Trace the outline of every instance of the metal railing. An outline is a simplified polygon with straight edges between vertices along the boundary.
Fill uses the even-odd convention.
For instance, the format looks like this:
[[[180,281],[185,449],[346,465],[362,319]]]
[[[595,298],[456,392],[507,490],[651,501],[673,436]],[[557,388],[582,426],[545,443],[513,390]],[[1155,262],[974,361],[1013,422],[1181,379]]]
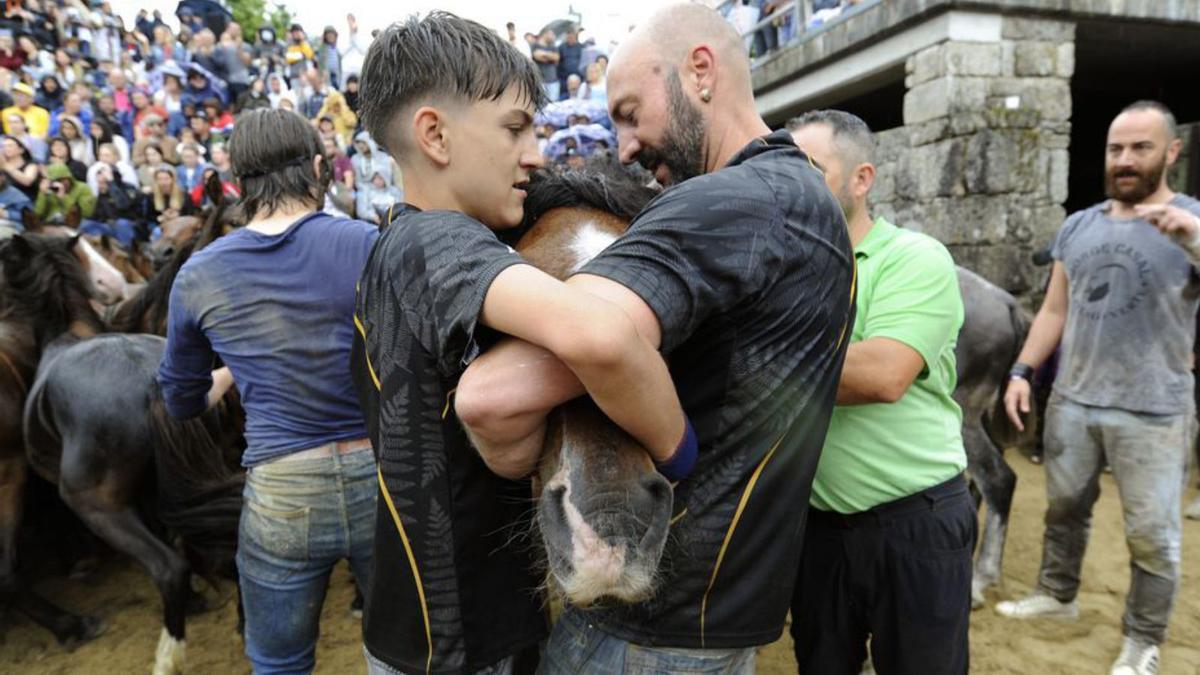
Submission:
[[[884,0],[861,0],[857,2],[842,0],[839,6],[840,12],[817,25],[812,25],[815,14],[812,8],[812,0],[792,0],[774,8],[768,15],[762,16],[749,28],[739,28],[739,32],[747,41],[747,46],[756,61],[779,49],[798,42],[804,34],[837,22],[870,6],[880,4]],[[739,0],[724,0],[715,9],[729,20],[734,11],[744,4]]]

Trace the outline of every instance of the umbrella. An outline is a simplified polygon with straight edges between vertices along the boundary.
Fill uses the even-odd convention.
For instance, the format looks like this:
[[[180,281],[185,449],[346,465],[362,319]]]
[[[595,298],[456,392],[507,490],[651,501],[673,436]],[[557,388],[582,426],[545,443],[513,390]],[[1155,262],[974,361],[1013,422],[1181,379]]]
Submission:
[[[180,19],[182,24],[186,24],[184,16],[189,15],[198,16],[202,18],[206,26],[218,36],[222,34],[228,24],[234,20],[229,10],[214,0],[180,0],[175,13]]]

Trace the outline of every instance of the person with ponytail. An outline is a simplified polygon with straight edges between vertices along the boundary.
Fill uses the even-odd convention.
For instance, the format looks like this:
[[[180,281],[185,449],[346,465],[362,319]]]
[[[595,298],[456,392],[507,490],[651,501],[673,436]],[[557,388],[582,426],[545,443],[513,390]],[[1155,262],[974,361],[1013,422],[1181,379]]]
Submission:
[[[237,560],[245,619],[245,650],[255,673],[312,672],[320,612],[332,568],[347,557],[361,589],[369,584],[377,492],[374,459],[349,369],[357,278],[379,233],[376,227],[321,212],[332,171],[315,128],[293,111],[260,109],[242,113],[228,143],[232,173],[239,187],[246,226],[222,237],[192,255],[176,277],[170,296],[167,345],[157,378],[169,413],[178,418],[197,417],[216,404],[235,382],[246,412],[245,507],[240,524]],[[225,367],[212,371],[217,356]]]

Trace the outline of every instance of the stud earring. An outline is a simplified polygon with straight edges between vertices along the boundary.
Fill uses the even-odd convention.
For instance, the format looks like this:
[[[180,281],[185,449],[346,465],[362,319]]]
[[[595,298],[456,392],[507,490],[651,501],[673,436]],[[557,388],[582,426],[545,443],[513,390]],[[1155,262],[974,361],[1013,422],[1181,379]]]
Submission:
[[[699,95],[701,100],[706,103],[710,102],[712,97],[711,91],[707,88],[705,88],[700,91]]]

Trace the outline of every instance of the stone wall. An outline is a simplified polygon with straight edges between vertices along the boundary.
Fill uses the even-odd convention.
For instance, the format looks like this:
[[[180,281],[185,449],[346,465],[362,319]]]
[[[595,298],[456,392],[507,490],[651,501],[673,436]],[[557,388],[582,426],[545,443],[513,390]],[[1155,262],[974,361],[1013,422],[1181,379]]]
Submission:
[[[1074,23],[1050,18],[1004,17],[1000,42],[943,41],[908,57],[903,127],[878,133],[878,180],[872,193],[873,211],[902,226],[929,233],[947,245],[957,261],[1017,295],[1040,291],[1042,272],[1032,267],[1031,252],[1046,245],[1066,215],[1062,205],[1067,196],[1068,150],[1072,104],[1069,82],[1074,70]]]
[[[1193,165],[1193,149],[1200,140],[1200,122],[1179,126],[1179,136],[1183,143],[1183,149],[1176,164],[1168,171],[1168,183],[1174,191],[1199,196],[1192,193],[1196,192],[1195,187],[1200,181],[1200,167]]]

